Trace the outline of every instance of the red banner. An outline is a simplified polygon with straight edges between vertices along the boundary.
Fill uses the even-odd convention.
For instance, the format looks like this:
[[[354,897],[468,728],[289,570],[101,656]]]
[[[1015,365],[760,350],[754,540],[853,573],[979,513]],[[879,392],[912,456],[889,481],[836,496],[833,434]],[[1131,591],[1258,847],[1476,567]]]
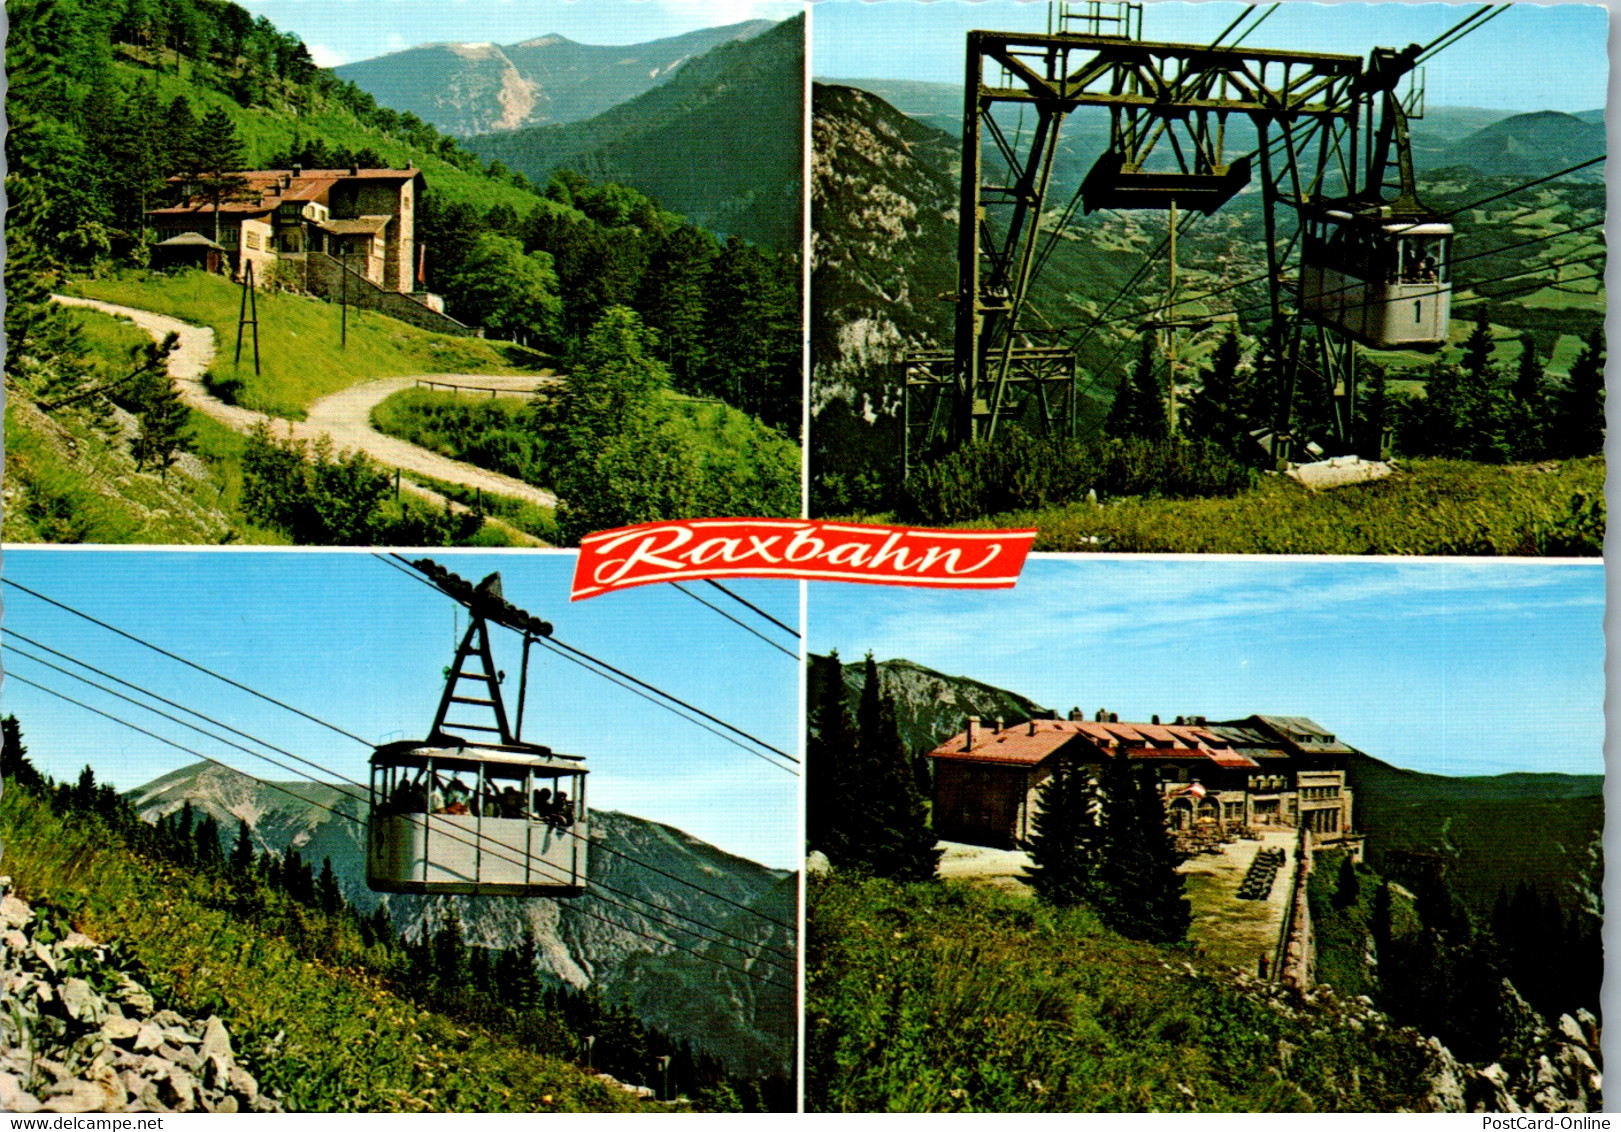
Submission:
[[[652,523],[595,533],[582,539],[570,600],[580,600],[618,589],[659,582],[746,577],[836,581],[945,588],[1007,588],[1015,585],[1036,530],[942,530],[789,519],[695,519]]]

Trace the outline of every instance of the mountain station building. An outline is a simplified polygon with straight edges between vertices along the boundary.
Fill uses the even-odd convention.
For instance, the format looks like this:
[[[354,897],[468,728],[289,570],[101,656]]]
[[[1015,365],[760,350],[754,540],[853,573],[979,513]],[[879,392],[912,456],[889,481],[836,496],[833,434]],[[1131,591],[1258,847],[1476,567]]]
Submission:
[[[1126,758],[1153,766],[1172,831],[1229,834],[1241,829],[1271,826],[1306,829],[1316,845],[1347,848],[1359,857],[1362,837],[1352,826],[1352,792],[1346,782],[1346,764],[1354,749],[1305,717],[1255,715],[1234,722],[1212,723],[1202,717],[1178,718],[1174,724],[1122,723],[1101,710],[1091,722],[1074,710],[1068,720],[1034,719],[1011,726],[986,726],[971,716],[964,730],[929,753],[934,775],[933,826],[942,839],[999,847],[1021,846],[1031,834],[1031,819],[1038,810],[1037,793],[1061,755],[1096,774],[1108,760]]]

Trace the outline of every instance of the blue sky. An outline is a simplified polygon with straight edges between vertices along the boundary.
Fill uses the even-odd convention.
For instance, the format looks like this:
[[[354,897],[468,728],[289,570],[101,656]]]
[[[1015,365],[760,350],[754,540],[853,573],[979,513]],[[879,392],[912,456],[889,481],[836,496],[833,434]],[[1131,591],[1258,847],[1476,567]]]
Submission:
[[[320,66],[335,66],[434,42],[487,42],[510,44],[553,33],[588,44],[625,44],[645,42],[704,28],[761,18],[781,20],[803,10],[798,0],[241,0],[251,14],[267,16],[280,30],[298,32]]]
[[[1222,720],[1257,713],[1309,716],[1351,744],[1394,765],[1439,774],[1493,774],[1516,770],[1603,773],[1604,577],[1601,565],[1431,560],[1072,558],[1033,556],[1014,590],[948,594],[898,588],[811,584],[808,608],[810,649],[856,660],[870,648],[880,660],[899,658],[1015,691],[1057,711],[1109,709],[1126,721],[1194,714]]]
[[[1523,111],[1551,109],[1573,112],[1604,107],[1607,87],[1607,9],[1585,4],[1515,5],[1427,63],[1426,85],[1430,103]],[[971,29],[1044,31],[1048,5],[1040,0],[929,0],[819,0],[813,15],[813,72],[817,77],[910,79],[958,84],[962,83],[964,33]],[[1320,4],[1288,0],[1244,43],[1248,46],[1366,55],[1369,47],[1427,44],[1479,6],[1459,4]],[[1244,9],[1240,3],[1147,3],[1143,20],[1144,39],[1208,44]]]
[[[423,737],[431,722],[458,631],[467,625],[458,605],[363,552],[94,551],[6,548],[5,576],[372,741]],[[795,868],[800,855],[798,779],[537,647],[532,657],[524,737],[590,760],[589,804],[666,822],[734,853],[777,867]],[[797,664],[669,586],[645,587],[570,604],[567,598],[573,555],[434,552],[435,559],[470,580],[500,569],[507,599],[554,623],[555,635],[797,756],[799,695]],[[345,775],[365,782],[369,749],[139,647],[7,586],[3,595],[8,643],[41,654],[8,634],[23,634]],[[61,780],[90,762],[100,779],[127,790],[196,759],[8,678],[0,689],[0,710],[18,714],[34,764]],[[8,652],[5,670],[43,683],[260,777],[283,780],[292,776]],[[796,583],[738,581],[734,590],[792,626],[799,619]],[[509,673],[503,694],[515,712],[520,647],[515,634],[497,629],[496,662]]]

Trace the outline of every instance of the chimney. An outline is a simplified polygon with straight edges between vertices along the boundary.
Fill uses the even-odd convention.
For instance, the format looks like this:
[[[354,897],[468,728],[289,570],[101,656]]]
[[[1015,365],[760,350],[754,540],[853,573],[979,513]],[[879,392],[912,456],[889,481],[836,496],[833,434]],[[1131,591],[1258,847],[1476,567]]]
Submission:
[[[1068,721],[1073,722],[1077,722],[1084,721],[1085,717],[1083,712],[1077,707],[1072,707],[1068,715]]]
[[[1099,708],[1096,714],[1094,721],[1097,722],[1109,722],[1110,720],[1109,713],[1104,709]]]
[[[1160,725],[1160,716],[1156,713],[1151,716],[1151,724],[1156,726]]]
[[[294,164],[291,168],[291,173],[292,177],[297,178],[301,177],[303,172],[303,167],[299,164]]]
[[[1028,724],[1028,735],[1034,736],[1036,732],[1036,720],[1031,719]]]
[[[1112,723],[1118,723],[1119,721],[1118,713],[1109,712],[1107,722]]]
[[[359,170],[360,172],[358,163],[356,163],[351,165],[349,172],[350,176],[358,176]]]
[[[1000,716],[995,717],[995,729],[996,733],[1001,733],[1004,729],[1005,724],[1004,717]]]
[[[979,717],[970,715],[967,719],[966,730],[966,743],[964,749],[966,751],[971,751],[976,741],[979,722]]]

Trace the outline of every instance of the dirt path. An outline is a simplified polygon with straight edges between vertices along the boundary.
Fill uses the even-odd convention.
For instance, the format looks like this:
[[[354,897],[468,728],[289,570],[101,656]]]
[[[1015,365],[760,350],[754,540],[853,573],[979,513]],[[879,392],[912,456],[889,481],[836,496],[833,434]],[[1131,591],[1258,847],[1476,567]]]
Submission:
[[[246,433],[261,423],[270,425],[273,436],[312,440],[328,434],[337,449],[356,449],[389,468],[548,507],[556,506],[555,495],[520,480],[451,459],[375,430],[370,424],[370,410],[388,396],[414,384],[419,378],[405,377],[366,381],[312,403],[306,421],[294,422],[225,403],[210,393],[201,381],[215,355],[214,331],[153,312],[84,298],[56,295],[52,299],[66,306],[89,308],[128,319],[160,342],[169,331],[179,334],[179,345],[167,366],[184,403],[235,430]],[[498,387],[518,394],[558,380],[550,377],[433,374],[419,379],[443,385]],[[417,493],[443,504],[443,496],[413,484]]]

